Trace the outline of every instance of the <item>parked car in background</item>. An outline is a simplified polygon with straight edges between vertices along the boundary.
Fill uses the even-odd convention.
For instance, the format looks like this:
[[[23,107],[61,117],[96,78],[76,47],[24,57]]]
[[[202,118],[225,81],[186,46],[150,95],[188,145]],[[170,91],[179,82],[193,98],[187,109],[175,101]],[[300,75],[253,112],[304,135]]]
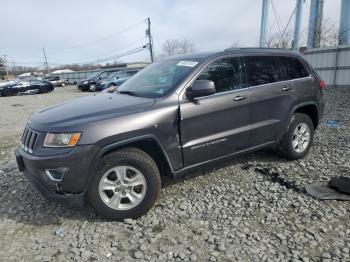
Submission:
[[[63,79],[58,75],[50,75],[44,78],[44,79],[49,81],[53,86],[58,87],[63,87],[68,84],[68,81],[64,79]]]
[[[116,220],[139,217],[150,209],[160,194],[162,176],[180,177],[190,170],[216,161],[270,147],[278,149],[283,156],[290,160],[300,159],[308,153],[324,110],[323,91],[325,83],[299,53],[265,48],[261,49],[230,49],[220,52],[193,53],[169,58],[153,63],[121,85],[115,93],[83,97],[34,113],[26,124],[21,141],[21,145],[15,153],[19,169],[49,199],[74,205],[81,204],[87,199],[99,214]]]
[[[134,69],[136,70],[125,70],[111,73],[106,79],[102,79],[96,82],[95,86],[91,89],[89,90],[92,91],[101,91],[108,88],[114,88],[119,86],[123,83],[130,78],[140,70]]]
[[[8,81],[1,83],[0,84],[0,96],[7,96],[11,95],[10,88],[13,86],[17,85],[21,80],[19,79],[16,79]]]
[[[4,96],[17,95],[15,94],[37,93],[45,93],[53,91],[54,89],[53,85],[48,81],[40,78],[29,78],[25,79],[16,79],[0,85],[0,95]]]
[[[90,91],[90,89],[93,89],[97,81],[107,78],[109,74],[110,74],[114,71],[101,71],[94,73],[90,76],[84,80],[80,82],[78,82],[78,89],[82,91]]]
[[[120,79],[119,79],[115,81],[116,85],[112,85],[106,86],[108,87],[100,91],[100,93],[112,93],[116,91],[126,80],[131,79],[129,78],[122,78]]]

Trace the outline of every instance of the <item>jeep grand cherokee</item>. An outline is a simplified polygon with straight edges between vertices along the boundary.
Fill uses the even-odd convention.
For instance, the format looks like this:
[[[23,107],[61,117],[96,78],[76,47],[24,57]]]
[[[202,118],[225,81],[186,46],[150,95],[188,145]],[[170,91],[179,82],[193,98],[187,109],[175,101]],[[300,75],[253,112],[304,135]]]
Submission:
[[[99,214],[116,220],[141,216],[154,204],[160,191],[162,175],[180,176],[189,170],[214,161],[274,146],[288,159],[293,160],[305,157],[312,144],[315,130],[319,123],[324,108],[322,88],[326,85],[299,54],[281,50],[259,49],[230,49],[222,52],[197,53],[172,57],[153,63],[121,85],[115,93],[80,98],[54,106],[32,114],[26,126],[16,156],[19,168],[38,188],[47,198],[75,205],[81,204],[86,197]]]

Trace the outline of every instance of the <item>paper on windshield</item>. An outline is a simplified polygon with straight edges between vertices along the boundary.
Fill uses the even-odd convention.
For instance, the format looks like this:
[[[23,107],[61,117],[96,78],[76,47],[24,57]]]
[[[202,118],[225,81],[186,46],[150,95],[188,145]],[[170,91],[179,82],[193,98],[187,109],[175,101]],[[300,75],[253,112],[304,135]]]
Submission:
[[[198,63],[199,62],[191,61],[181,61],[177,63],[177,66],[182,66],[193,67],[197,65]]]

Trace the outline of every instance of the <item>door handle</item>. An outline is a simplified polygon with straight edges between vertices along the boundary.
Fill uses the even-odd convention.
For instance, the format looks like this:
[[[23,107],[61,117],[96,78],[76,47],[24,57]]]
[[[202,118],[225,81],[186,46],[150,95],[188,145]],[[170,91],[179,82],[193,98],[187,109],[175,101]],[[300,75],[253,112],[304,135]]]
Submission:
[[[287,86],[288,87],[284,87],[283,86],[282,91],[288,91],[292,89],[291,87]]]
[[[246,97],[242,96],[237,96],[232,100],[237,101],[241,101],[246,99]]]

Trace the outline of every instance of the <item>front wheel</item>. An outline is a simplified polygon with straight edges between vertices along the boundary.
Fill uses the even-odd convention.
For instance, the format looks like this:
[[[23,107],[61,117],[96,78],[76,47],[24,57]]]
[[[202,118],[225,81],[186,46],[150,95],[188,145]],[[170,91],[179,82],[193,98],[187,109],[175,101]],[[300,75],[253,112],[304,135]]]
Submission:
[[[127,218],[136,218],[147,212],[154,204],[159,194],[161,185],[159,170],[153,159],[143,151],[136,148],[126,148],[109,154],[102,158],[100,167],[95,174],[90,184],[88,192],[88,196],[91,204],[100,215],[115,220],[121,220]]]
[[[285,135],[280,144],[280,151],[284,157],[290,160],[294,160],[299,159],[305,156],[308,152],[312,144],[314,135],[314,128],[313,123],[309,116],[305,114],[299,113],[294,113],[292,117],[289,127]]]

